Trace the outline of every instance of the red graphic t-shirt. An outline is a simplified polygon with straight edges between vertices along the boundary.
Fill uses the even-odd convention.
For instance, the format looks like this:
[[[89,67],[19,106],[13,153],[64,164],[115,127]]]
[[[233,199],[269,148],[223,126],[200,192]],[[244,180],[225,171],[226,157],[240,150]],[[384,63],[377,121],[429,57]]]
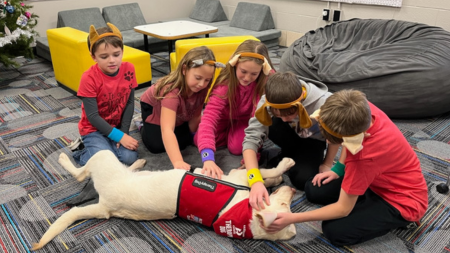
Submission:
[[[347,151],[347,157],[345,163],[345,176],[342,183],[342,188],[347,194],[358,195],[363,195],[369,187],[375,193],[397,209],[401,214],[403,218],[409,221],[418,221],[422,218],[426,211],[428,206],[428,188],[421,169],[419,159],[397,126],[389,119],[387,115],[369,102],[372,115],[373,124],[367,131],[371,136],[364,138],[363,145],[363,149],[355,155]]]
[[[95,97],[97,100],[98,111],[100,116],[113,127],[120,125],[123,112],[129,98],[131,89],[138,87],[135,75],[135,70],[133,64],[126,62],[122,62],[117,75],[112,77],[104,74],[98,66],[98,64],[93,65],[82,75],[79,89],[77,95],[83,97]],[[98,131],[89,121],[84,109],[84,104],[82,104],[82,114],[78,126],[80,135],[84,136],[93,132]]]

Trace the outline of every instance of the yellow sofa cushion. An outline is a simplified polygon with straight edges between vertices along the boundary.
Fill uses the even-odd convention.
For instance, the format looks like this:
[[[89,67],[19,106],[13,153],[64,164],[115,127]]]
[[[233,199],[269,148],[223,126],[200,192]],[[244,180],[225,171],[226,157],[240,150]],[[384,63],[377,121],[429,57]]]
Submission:
[[[77,92],[83,72],[95,63],[91,58],[87,44],[88,33],[69,27],[64,27],[47,30],[47,36],[56,80],[68,88],[76,92]],[[152,81],[152,76],[150,58],[150,54],[146,52],[130,47],[124,46],[123,62],[124,61],[132,63],[135,67],[137,81],[138,85],[147,84]]]
[[[175,52],[170,53],[170,59],[171,71],[175,70],[178,64],[181,60],[184,55],[191,49],[200,46],[206,46],[212,50],[214,54],[217,61],[226,64],[239,45],[246,40],[260,40],[253,36],[231,36],[227,37],[203,38],[193,39],[177,40],[175,43]],[[219,71],[217,71],[216,76],[218,75]]]

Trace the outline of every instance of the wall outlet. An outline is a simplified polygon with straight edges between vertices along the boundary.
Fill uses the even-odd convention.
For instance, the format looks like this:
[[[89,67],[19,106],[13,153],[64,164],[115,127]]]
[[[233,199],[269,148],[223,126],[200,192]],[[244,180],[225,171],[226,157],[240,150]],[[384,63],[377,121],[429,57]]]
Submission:
[[[325,21],[329,21],[330,17],[330,10],[328,9],[323,9],[322,15],[322,19]]]
[[[341,11],[339,10],[334,10],[333,17],[333,21],[339,21],[340,19]]]

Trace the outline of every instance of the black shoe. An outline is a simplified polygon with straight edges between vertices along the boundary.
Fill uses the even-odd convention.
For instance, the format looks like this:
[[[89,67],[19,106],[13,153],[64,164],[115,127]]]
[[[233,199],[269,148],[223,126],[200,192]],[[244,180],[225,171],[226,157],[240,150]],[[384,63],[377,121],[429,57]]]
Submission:
[[[94,187],[93,181],[90,178],[89,180],[78,196],[75,197],[67,202],[66,201],[66,205],[70,207],[77,206],[81,205],[87,202],[94,201],[90,204],[98,203],[99,199],[99,196]]]

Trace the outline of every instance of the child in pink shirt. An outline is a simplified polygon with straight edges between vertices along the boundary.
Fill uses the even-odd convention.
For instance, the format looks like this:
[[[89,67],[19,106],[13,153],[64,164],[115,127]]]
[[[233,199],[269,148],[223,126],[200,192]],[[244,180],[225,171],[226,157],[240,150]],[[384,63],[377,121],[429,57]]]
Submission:
[[[244,130],[248,125],[248,121],[253,115],[257,104],[260,98],[263,93],[267,77],[270,73],[274,73],[271,61],[270,60],[267,47],[261,42],[253,40],[248,40],[239,45],[225,68],[221,72],[217,79],[208,99],[209,99],[202,116],[198,131],[194,138],[194,142],[198,147],[202,157],[203,165],[202,173],[215,178],[220,178],[223,173],[215,162],[214,153],[219,146],[226,146],[230,152],[235,155],[242,155],[242,143],[245,135]]]
[[[180,62],[177,68],[168,75],[162,78],[154,85],[149,88],[140,98],[141,102],[142,120],[145,122],[140,130],[144,144],[150,152],[155,153],[167,152],[174,168],[189,170],[191,166],[184,161],[180,151],[192,143],[192,139],[193,133],[197,131],[205,98],[214,76],[216,66],[224,65],[216,62],[213,52],[208,48],[203,46],[189,50]]]

